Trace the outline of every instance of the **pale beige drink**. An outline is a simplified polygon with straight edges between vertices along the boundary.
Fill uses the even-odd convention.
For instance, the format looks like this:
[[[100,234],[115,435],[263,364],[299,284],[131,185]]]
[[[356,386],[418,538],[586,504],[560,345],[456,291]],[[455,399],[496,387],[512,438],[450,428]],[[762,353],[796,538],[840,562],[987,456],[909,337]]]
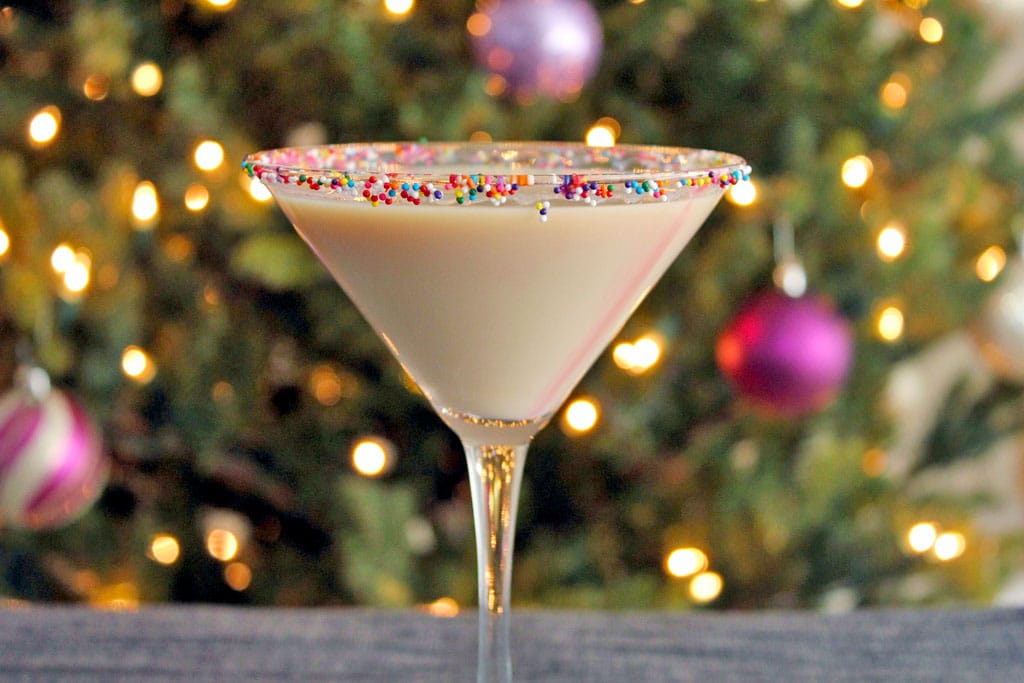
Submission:
[[[711,185],[683,198],[593,207],[581,202],[553,202],[549,220],[542,222],[531,206],[453,205],[401,205],[373,207],[367,202],[328,198],[311,192],[278,193],[278,204],[438,410],[503,421],[534,420],[553,413],[714,208],[722,191]]]

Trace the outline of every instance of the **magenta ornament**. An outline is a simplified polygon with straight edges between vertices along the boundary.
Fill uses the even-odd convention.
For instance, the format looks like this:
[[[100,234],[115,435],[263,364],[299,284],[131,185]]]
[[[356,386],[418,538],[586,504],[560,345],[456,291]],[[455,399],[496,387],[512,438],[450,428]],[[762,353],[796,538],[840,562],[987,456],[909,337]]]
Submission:
[[[471,35],[476,59],[482,67],[504,79],[507,94],[527,98],[537,95],[559,99],[570,99],[579,93],[598,68],[603,46],[603,34],[599,15],[587,0],[502,0],[488,5],[481,13],[485,20],[470,23],[475,32]]]
[[[741,396],[773,413],[794,417],[811,413],[826,407],[842,388],[850,368],[853,352],[853,340],[850,326],[825,298],[811,295],[792,298],[776,290],[768,290],[757,295],[746,303],[719,337],[716,346],[716,359],[720,369]]]
[[[8,525],[36,530],[57,528],[66,525],[88,510],[103,490],[109,469],[99,432],[80,403],[68,393],[54,389],[38,400],[28,389],[16,388],[0,396],[0,521]]]

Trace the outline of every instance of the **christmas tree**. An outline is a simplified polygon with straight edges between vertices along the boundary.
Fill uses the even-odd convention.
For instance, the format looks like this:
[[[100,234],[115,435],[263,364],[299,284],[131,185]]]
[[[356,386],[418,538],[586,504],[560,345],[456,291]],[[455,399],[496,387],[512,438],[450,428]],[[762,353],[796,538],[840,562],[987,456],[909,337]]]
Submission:
[[[987,307],[1017,264],[1021,163],[1012,138],[1024,109],[1024,91],[985,86],[1002,37],[977,3],[966,0],[602,0],[562,3],[581,29],[574,45],[595,66],[548,87],[484,52],[480,45],[518,27],[492,20],[499,3],[265,1],[53,2],[4,5],[0,25],[0,386],[23,386],[42,369],[60,393],[82,404],[101,429],[109,473],[99,498],[79,519],[27,526],[0,453],[0,597],[123,605],[169,600],[296,604],[429,605],[440,614],[473,602],[476,585],[471,516],[461,447],[272,203],[237,165],[248,152],[283,145],[390,139],[614,139],[626,143],[684,144],[739,153],[756,172],[725,201],[531,448],[519,521],[513,593],[517,601],[553,607],[823,607],[991,600],[1024,553],[1019,528],[983,523],[995,488],[950,487],[950,468],[978,461],[1012,440],[1021,425],[1019,376],[981,350],[996,346],[1013,359],[1014,311]],[[758,341],[725,333],[743,319],[778,330],[779,365],[744,367]],[[806,362],[806,339],[838,314],[828,361]],[[511,57],[560,64],[533,39]],[[807,329],[782,316],[794,302],[813,303]],[[766,292],[777,299],[776,308],[744,308]],[[835,366],[820,386],[801,374]],[[5,435],[10,460],[23,454]]]

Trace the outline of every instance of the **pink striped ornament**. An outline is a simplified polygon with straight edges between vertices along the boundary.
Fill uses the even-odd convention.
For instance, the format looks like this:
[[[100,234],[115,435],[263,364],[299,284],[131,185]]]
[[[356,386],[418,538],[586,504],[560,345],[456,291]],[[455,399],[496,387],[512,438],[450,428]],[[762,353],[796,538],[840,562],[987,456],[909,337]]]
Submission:
[[[55,528],[66,525],[88,510],[103,490],[109,469],[100,434],[79,402],[68,393],[54,389],[42,400],[36,400],[26,389],[16,388],[0,397],[0,521],[9,525],[37,530]]]

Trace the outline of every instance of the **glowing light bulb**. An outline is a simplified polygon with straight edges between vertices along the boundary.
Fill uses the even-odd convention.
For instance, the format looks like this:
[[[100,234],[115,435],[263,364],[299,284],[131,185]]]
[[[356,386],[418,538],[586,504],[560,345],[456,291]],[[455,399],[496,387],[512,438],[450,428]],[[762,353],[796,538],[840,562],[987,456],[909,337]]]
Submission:
[[[980,254],[976,261],[975,268],[977,276],[984,282],[991,282],[1001,273],[1006,264],[1006,253],[999,245],[993,245]]]
[[[248,192],[253,199],[261,203],[269,201],[272,197],[270,190],[259,179],[254,177],[250,181],[248,188]]]
[[[608,126],[601,124],[596,124],[588,130],[586,137],[586,145],[594,147],[609,147],[614,146],[616,139],[615,132]]]
[[[135,345],[131,345],[126,347],[122,354],[121,364],[122,370],[126,376],[140,383],[144,384],[149,382],[155,377],[156,371],[155,365],[147,352]]]
[[[167,534],[158,534],[153,537],[150,543],[149,554],[150,558],[160,564],[167,565],[174,564],[180,556],[180,544],[176,538]]]
[[[101,101],[106,98],[109,93],[110,83],[110,79],[106,76],[102,74],[92,74],[87,77],[83,84],[82,90],[84,95],[89,99],[95,101]]]
[[[63,282],[64,286],[70,293],[77,294],[82,292],[87,288],[91,278],[89,264],[82,260],[76,258],[63,273]]]
[[[946,562],[960,557],[966,551],[966,540],[962,533],[956,532],[945,532],[940,534],[936,537],[932,546],[932,550],[936,557],[941,561]]]
[[[223,562],[228,562],[232,560],[237,556],[240,546],[237,536],[229,530],[218,528],[214,528],[207,534],[206,541],[206,547],[209,554],[213,557]]]
[[[941,22],[933,17],[926,17],[921,20],[918,29],[920,37],[926,42],[933,44],[941,42],[944,35],[944,28]]]
[[[52,142],[59,132],[61,123],[61,112],[55,105],[48,105],[35,113],[29,121],[28,134],[30,141],[36,146],[43,146]]]
[[[429,614],[436,617],[445,618],[453,618],[459,614],[459,606],[456,600],[450,597],[442,597],[424,606],[424,610]]]
[[[369,477],[376,477],[380,476],[389,470],[393,460],[391,453],[392,449],[389,443],[379,437],[367,437],[357,442],[351,450],[351,460],[353,468],[361,475]]]
[[[883,105],[888,108],[894,110],[901,109],[906,106],[908,100],[911,87],[911,82],[908,76],[896,71],[882,87],[879,95]]]
[[[917,553],[925,553],[933,547],[938,536],[938,532],[936,526],[930,522],[921,522],[912,526],[907,534],[907,542],[911,550]]]
[[[184,203],[187,209],[193,212],[199,212],[206,208],[210,199],[210,193],[204,185],[197,183],[192,183],[186,190],[184,197]]]
[[[864,186],[870,178],[873,173],[873,164],[868,156],[862,155],[858,155],[848,159],[843,163],[841,171],[842,183],[853,190]]]
[[[689,592],[691,597],[695,602],[702,603],[707,603],[716,599],[720,594],[723,588],[724,584],[722,577],[715,572],[709,571],[705,571],[698,574],[691,579],[689,586]]]
[[[248,589],[252,581],[252,571],[249,566],[241,562],[232,562],[225,567],[224,574],[225,581],[229,587],[236,591],[240,592]]]
[[[65,273],[68,269],[75,261],[75,253],[71,246],[66,243],[61,243],[52,251],[50,260],[51,266],[56,273],[61,274]]]
[[[596,402],[590,399],[578,399],[571,402],[566,408],[563,415],[563,424],[569,431],[577,433],[583,433],[591,430],[596,426],[599,416],[599,411]]]
[[[131,77],[131,84],[134,91],[139,95],[145,97],[150,97],[157,94],[161,90],[163,81],[163,76],[162,71],[156,63],[150,61],[139,64],[133,71]]]
[[[887,224],[879,231],[876,241],[876,247],[879,257],[885,261],[894,261],[904,254],[906,247],[907,239],[904,226],[900,223],[895,221]]]
[[[479,37],[487,35],[492,30],[492,21],[487,13],[477,12],[470,16],[466,24],[467,30],[472,36]]]
[[[757,188],[753,181],[741,181],[731,187],[726,195],[727,200],[731,203],[737,206],[745,207],[753,205],[757,201],[758,193]]]
[[[414,4],[414,0],[384,0],[384,5],[387,12],[394,17],[405,17],[412,11]]]
[[[132,207],[132,212],[137,228],[144,229],[151,227],[159,213],[159,198],[155,185],[149,181],[142,181],[137,185],[133,194]]]
[[[688,577],[703,571],[708,567],[708,556],[699,549],[691,547],[683,547],[672,550],[665,559],[665,569],[672,577],[683,578]]]
[[[224,160],[224,150],[221,144],[212,140],[204,140],[197,145],[194,151],[194,162],[199,169],[207,172],[215,170],[221,166]]]
[[[902,311],[895,304],[882,307],[876,318],[876,330],[880,338],[886,341],[891,342],[895,341],[902,337],[904,330],[904,316]]]

